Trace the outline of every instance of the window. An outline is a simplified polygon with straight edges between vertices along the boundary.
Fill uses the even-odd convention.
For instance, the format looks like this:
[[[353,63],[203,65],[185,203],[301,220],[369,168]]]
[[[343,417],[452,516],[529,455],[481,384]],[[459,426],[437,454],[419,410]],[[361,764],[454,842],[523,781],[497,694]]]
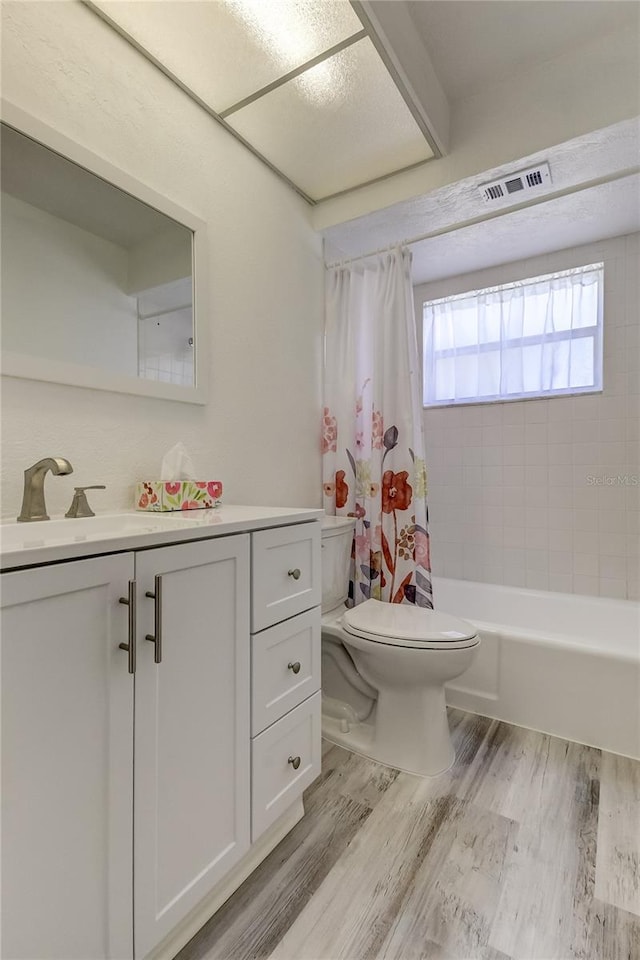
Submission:
[[[603,264],[599,263],[575,269],[431,301],[423,304],[423,338],[424,406],[432,406],[592,392],[602,389],[602,308]]]

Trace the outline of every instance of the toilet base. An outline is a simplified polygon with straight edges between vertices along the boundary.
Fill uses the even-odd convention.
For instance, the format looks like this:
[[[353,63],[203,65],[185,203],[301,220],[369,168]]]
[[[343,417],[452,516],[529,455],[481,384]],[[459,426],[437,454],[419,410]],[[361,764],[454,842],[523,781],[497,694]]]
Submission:
[[[390,687],[379,690],[378,694],[374,741],[374,751],[381,761],[415,773],[421,776],[435,776],[449,769],[455,760],[455,751],[452,743],[447,717],[444,688],[442,684],[434,686]]]
[[[452,744],[445,714],[446,737],[442,737],[437,753],[428,752],[426,757],[424,749],[411,751],[394,750],[390,753],[380,749],[380,744],[376,739],[376,717],[375,711],[369,721],[352,723],[322,714],[322,736],[326,740],[359,755],[409,774],[425,778],[437,776],[447,772],[455,762],[455,751]]]

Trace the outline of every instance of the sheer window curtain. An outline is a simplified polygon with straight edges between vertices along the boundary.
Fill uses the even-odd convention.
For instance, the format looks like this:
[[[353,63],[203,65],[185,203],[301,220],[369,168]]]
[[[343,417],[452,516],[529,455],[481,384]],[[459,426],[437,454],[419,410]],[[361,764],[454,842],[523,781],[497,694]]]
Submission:
[[[400,249],[354,264],[328,269],[326,282],[325,393],[322,438],[324,504],[327,514],[350,515],[356,518],[350,592],[351,605],[370,599],[432,607],[426,487],[419,366],[411,277],[411,256],[408,250]]]
[[[601,389],[601,364],[602,264],[582,268],[506,286],[438,300],[424,305],[424,402],[428,404],[585,391]]]

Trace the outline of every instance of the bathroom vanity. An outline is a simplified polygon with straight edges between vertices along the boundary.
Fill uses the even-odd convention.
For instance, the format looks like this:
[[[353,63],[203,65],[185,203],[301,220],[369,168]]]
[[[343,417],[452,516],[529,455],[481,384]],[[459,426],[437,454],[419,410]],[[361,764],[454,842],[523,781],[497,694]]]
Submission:
[[[301,792],[320,772],[320,510],[228,506],[176,516],[139,514],[0,526],[2,546],[2,955],[14,958],[171,958],[303,815]]]

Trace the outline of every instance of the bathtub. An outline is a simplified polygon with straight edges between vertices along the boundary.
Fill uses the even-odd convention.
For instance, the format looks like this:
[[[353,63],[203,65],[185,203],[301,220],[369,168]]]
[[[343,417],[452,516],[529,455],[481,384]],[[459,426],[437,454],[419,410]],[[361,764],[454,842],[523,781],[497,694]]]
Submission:
[[[473,622],[483,640],[473,667],[447,686],[447,702],[452,706],[635,758],[640,758],[640,605],[636,602],[541,591],[433,577],[434,608]]]

